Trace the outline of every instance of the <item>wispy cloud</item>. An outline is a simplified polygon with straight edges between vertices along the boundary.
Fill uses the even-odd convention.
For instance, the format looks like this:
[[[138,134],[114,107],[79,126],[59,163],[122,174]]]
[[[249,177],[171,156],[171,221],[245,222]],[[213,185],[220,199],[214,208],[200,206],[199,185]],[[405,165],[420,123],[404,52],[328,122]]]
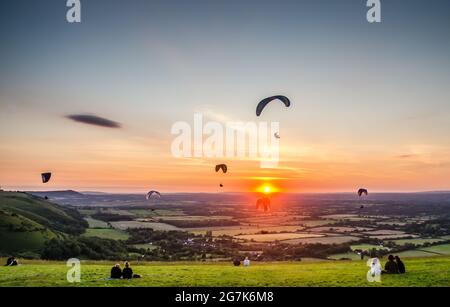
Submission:
[[[120,123],[104,118],[95,115],[81,114],[73,114],[65,116],[65,117],[73,121],[85,124],[91,125],[108,128],[122,128],[122,126]]]

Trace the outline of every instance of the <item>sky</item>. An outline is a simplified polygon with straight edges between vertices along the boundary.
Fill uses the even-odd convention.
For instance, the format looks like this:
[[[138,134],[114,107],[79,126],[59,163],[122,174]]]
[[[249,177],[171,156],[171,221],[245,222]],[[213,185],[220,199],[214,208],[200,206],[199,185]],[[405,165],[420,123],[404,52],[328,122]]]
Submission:
[[[372,191],[421,191],[450,189],[450,2],[446,0],[419,1],[394,0],[382,1],[382,23],[368,23],[366,2],[361,0],[201,1],[82,0],[81,24],[70,24],[66,20],[65,0],[37,1],[11,0],[0,2],[0,186],[5,189],[33,190],[70,189],[83,191],[138,192],[154,189],[166,192],[220,192],[251,191],[266,183],[285,192],[343,192],[365,187]],[[280,122],[280,161],[277,168],[261,169],[259,160],[250,158],[177,158],[171,154],[171,144],[175,137],[170,128],[178,121],[193,122],[195,112],[212,121]],[[255,115],[256,104],[263,98],[279,94],[287,95],[293,103],[289,109],[274,102],[258,119]],[[97,116],[108,121],[105,126],[91,125],[75,120],[84,115]],[[214,164],[228,163],[229,172],[225,175],[214,172]],[[48,184],[41,184],[40,172],[51,171],[54,175]]]

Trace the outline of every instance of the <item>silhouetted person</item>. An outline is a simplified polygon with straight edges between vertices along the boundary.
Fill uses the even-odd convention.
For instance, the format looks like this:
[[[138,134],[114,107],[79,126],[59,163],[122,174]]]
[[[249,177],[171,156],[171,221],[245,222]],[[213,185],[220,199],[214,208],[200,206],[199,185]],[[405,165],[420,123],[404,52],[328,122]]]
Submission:
[[[7,260],[6,264],[4,265],[7,266],[17,266],[18,264],[18,263],[15,257],[9,257]]]
[[[122,276],[122,271],[119,264],[116,264],[111,270],[111,279],[120,279]]]
[[[397,262],[398,271],[401,275],[402,274],[406,273],[405,265],[404,264],[401,260],[399,256],[395,256],[396,264]]]
[[[387,263],[385,265],[385,269],[383,272],[383,273],[390,274],[398,274],[399,272],[397,264],[394,260],[394,256],[393,255],[389,255]]]
[[[234,266],[240,266],[240,260],[236,259],[233,261]]]
[[[123,279],[132,279],[133,277],[133,272],[131,268],[129,263],[127,262],[125,262],[125,267],[122,272],[122,275]]]
[[[14,259],[13,257],[9,257],[7,260],[6,264],[4,265],[6,266],[10,266],[12,263]]]

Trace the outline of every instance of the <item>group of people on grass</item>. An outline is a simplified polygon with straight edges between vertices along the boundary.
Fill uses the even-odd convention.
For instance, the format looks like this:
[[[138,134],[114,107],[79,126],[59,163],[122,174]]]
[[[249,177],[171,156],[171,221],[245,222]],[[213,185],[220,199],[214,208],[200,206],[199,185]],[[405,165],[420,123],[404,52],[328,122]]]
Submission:
[[[402,274],[406,273],[406,269],[404,264],[401,260],[399,256],[388,255],[388,261],[386,262],[385,267],[383,271],[383,273],[388,274]]]
[[[124,269],[122,270],[120,266],[120,264],[116,264],[112,267],[110,279],[125,279],[140,278],[141,276],[137,274],[134,274],[129,262],[125,262],[124,265]]]
[[[249,267],[250,265],[250,261],[248,257],[245,257],[244,261],[243,259],[243,266],[245,267]],[[241,262],[238,258],[237,258],[233,260],[233,265],[236,266],[240,266]]]

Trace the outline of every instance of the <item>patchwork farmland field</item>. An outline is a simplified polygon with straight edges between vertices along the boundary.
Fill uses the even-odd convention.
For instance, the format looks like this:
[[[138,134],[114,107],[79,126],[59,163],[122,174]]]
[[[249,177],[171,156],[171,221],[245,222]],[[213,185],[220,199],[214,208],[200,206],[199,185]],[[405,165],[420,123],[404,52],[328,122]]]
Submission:
[[[282,241],[295,239],[308,238],[313,238],[322,237],[323,235],[318,234],[296,233],[279,233],[275,234],[264,234],[246,235],[242,235],[234,236],[239,239],[250,240],[257,242],[263,242]]]
[[[304,238],[298,239],[294,239],[283,241],[283,243],[294,244],[340,244],[360,240],[360,238],[352,236],[325,236],[327,237],[320,236],[322,237]]]
[[[119,240],[126,240],[130,237],[129,236],[126,232],[116,229],[96,229],[98,228],[93,229],[89,228],[90,229],[87,229],[85,234],[83,234],[84,236],[91,237],[97,237],[106,239]]]
[[[180,229],[174,226],[168,224],[162,223],[149,222],[129,221],[119,221],[117,222],[111,222],[111,225],[115,228],[122,230],[137,228],[141,228],[159,230],[167,231],[172,230],[180,230]]]

